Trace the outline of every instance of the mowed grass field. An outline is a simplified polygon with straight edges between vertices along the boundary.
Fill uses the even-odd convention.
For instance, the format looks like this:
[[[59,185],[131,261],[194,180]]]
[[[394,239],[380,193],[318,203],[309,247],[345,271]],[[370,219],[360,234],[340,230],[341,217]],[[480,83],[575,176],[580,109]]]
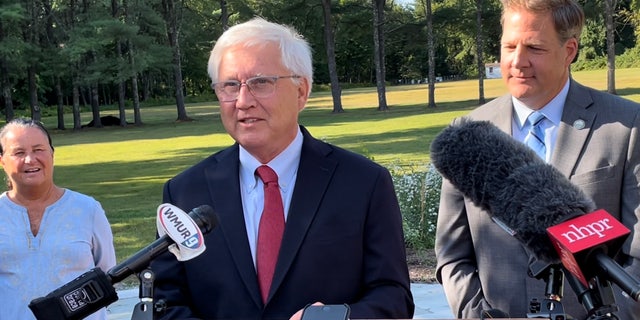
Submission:
[[[112,225],[118,262],[123,260],[154,240],[155,234],[155,211],[161,200],[162,186],[166,180],[211,154],[234,143],[221,126],[217,102],[188,104],[187,112],[194,122],[176,122],[176,108],[172,105],[142,109],[143,126],[109,127],[79,131],[51,129],[55,152],[55,179],[57,184],[92,196],[101,202]],[[478,80],[437,83],[435,92],[436,108],[427,108],[428,86],[424,85],[387,86],[387,102],[391,109],[385,112],[377,112],[377,95],[375,87],[344,90],[342,98],[344,113],[332,114],[332,99],[329,91],[313,93],[307,107],[300,115],[300,122],[316,137],[366,156],[386,166],[397,165],[423,165],[429,163],[429,146],[434,137],[455,117],[463,115],[478,106]],[[616,71],[618,95],[640,102],[640,69],[622,69]],[[602,90],[606,90],[606,70],[575,72],[573,77],[583,84]],[[501,79],[484,80],[486,101],[501,95],[506,91]],[[56,128],[56,117],[42,119],[49,128]],[[91,121],[90,112],[82,113],[82,124]],[[66,115],[67,128],[72,128],[71,115]],[[103,111],[102,115],[118,115],[117,111]],[[134,117],[129,109],[127,116],[130,123]]]

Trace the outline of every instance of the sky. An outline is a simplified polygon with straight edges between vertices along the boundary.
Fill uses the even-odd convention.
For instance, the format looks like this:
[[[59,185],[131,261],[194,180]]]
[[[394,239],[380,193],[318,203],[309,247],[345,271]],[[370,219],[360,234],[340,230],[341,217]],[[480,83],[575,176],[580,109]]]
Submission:
[[[404,4],[402,5],[409,4],[414,4],[415,0],[394,0],[395,3],[400,4]]]

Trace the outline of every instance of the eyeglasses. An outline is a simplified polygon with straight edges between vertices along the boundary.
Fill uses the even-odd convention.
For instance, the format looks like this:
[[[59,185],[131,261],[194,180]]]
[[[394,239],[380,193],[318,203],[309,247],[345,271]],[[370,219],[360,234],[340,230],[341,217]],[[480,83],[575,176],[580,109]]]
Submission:
[[[265,98],[270,96],[275,92],[277,80],[287,78],[301,78],[297,75],[290,75],[286,76],[262,76],[250,78],[243,82],[235,80],[230,80],[212,84],[212,87],[221,102],[228,102],[237,100],[240,90],[243,85],[246,85],[252,95],[257,98]]]

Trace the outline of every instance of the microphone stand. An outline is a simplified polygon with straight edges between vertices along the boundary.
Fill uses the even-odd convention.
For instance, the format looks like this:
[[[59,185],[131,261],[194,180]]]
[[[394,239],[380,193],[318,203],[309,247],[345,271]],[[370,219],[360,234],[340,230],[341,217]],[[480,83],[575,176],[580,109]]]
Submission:
[[[154,311],[153,308],[153,290],[155,275],[151,269],[147,268],[139,273],[138,276],[140,282],[139,289],[139,293],[140,301],[134,307],[131,320],[153,320]]]
[[[545,291],[545,298],[541,301],[535,298],[531,300],[529,308],[530,312],[527,314],[527,318],[544,318],[554,320],[574,319],[566,314],[561,302],[563,291],[565,274],[563,264],[549,264],[541,265],[541,262],[537,261],[530,264],[529,275],[537,279],[542,279],[546,282]],[[570,272],[566,278],[568,282],[587,311],[589,317],[585,320],[620,320],[614,313],[618,310],[615,301],[613,290],[609,281],[597,276],[591,279],[589,288],[585,286],[575,277]]]
[[[565,314],[564,308],[560,300],[562,299],[564,284],[564,273],[560,264],[554,264],[546,265],[541,268],[536,261],[529,266],[530,276],[539,279],[544,279],[546,284],[545,289],[545,298],[541,301],[535,298],[532,299],[529,306],[529,313],[527,313],[527,318],[543,318],[553,320],[560,320],[573,319]]]
[[[610,281],[597,276],[593,277],[589,282],[590,286],[587,287],[575,277],[571,274],[567,279],[570,285],[578,297],[578,300],[581,302],[588,312],[588,316],[587,320],[619,320],[619,318],[613,313],[619,310],[615,303],[615,299],[612,287]]]

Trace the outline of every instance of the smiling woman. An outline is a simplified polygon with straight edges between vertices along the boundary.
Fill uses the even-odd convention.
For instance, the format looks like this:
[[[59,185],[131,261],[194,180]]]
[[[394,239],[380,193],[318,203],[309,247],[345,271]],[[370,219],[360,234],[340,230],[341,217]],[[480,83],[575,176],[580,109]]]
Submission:
[[[100,267],[104,272],[115,265],[115,253],[111,230],[104,211],[99,203],[91,197],[57,186],[53,180],[54,150],[50,135],[41,123],[27,119],[18,118],[11,121],[0,130],[0,160],[8,181],[8,190],[0,195],[0,281],[0,299],[3,303],[2,315],[10,319],[30,319],[34,317],[28,306],[31,300],[45,295],[94,267]],[[106,319],[106,309],[94,313],[91,319]]]

